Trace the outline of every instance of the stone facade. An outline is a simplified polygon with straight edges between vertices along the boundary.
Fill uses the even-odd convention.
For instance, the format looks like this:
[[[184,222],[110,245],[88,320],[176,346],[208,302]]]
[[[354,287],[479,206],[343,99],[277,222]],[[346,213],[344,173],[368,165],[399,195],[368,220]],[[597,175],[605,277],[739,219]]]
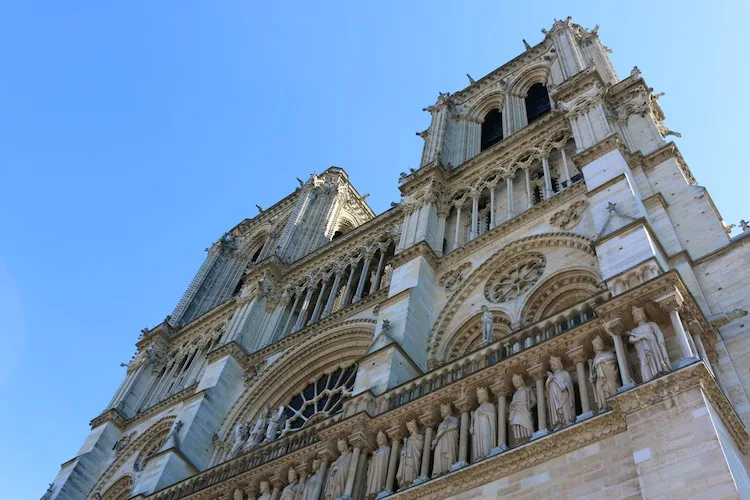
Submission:
[[[546,497],[671,498],[750,498],[746,451],[750,419],[749,258],[750,226],[733,239],[705,188],[698,185],[669,135],[657,97],[636,69],[619,79],[597,34],[568,20],[556,21],[540,43],[458,93],[441,93],[432,107],[420,166],[400,176],[401,202],[376,217],[341,169],[333,167],[302,182],[294,193],[230,230],[214,244],[174,312],[157,327],[143,330],[123,383],[105,410],[91,422],[92,430],[76,457],[63,464],[44,499],[263,499]]]

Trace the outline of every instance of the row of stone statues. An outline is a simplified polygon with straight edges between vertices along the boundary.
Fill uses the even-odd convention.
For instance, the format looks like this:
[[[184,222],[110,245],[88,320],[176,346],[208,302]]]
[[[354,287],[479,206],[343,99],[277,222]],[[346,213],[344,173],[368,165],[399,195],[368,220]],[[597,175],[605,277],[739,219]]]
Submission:
[[[233,443],[229,456],[235,457],[260,445],[273,441],[286,430],[285,427],[286,420],[284,414],[285,406],[280,406],[273,414],[268,406],[264,406],[255,424],[251,427],[248,422],[238,424],[235,428]]]

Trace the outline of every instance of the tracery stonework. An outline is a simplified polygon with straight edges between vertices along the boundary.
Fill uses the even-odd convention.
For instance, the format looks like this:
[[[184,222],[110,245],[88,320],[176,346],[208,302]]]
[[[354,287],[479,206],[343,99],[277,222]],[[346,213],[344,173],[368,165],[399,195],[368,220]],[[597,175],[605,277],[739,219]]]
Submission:
[[[488,301],[494,303],[507,302],[518,298],[529,290],[541,277],[546,266],[545,256],[538,253],[532,253],[515,258],[499,269],[489,278],[485,287],[485,296]]]
[[[421,160],[397,179],[402,200],[377,216],[340,167],[297,180],[299,186],[273,206],[260,208],[214,242],[176,308],[159,325],[135,333],[136,353],[123,367],[123,381],[103,412],[91,421],[91,435],[43,493],[43,499],[256,500],[512,497],[750,497],[745,460],[750,416],[747,312],[750,308],[750,225],[743,222],[734,238],[704,188],[696,195],[697,183],[669,134],[657,97],[636,68],[620,79],[595,28],[587,29],[568,19],[558,20],[519,56],[457,92],[441,92],[430,107]]]

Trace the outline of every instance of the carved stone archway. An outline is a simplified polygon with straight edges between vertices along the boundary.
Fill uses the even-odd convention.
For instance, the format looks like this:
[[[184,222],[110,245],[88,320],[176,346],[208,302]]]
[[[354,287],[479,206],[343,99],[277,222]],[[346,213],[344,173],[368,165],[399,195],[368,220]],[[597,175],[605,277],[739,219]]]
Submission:
[[[459,309],[473,291],[483,285],[492,271],[502,267],[504,263],[523,253],[539,251],[539,249],[551,247],[562,247],[580,250],[593,258],[597,257],[593,248],[593,241],[584,236],[563,232],[535,235],[520,239],[507,245],[490,257],[473,272],[459,287],[439,314],[428,337],[428,366],[434,366],[444,361],[443,355],[446,351],[445,346],[448,327]]]
[[[577,268],[563,270],[549,277],[540,284],[528,299],[521,314],[522,325],[525,326],[536,322],[553,315],[585,300],[595,295],[603,290],[603,283],[600,277],[590,269]]]
[[[479,348],[482,338],[481,311],[479,313],[465,321],[454,333],[449,336],[445,346],[445,352],[440,354],[440,358],[451,361],[460,357]],[[493,334],[495,341],[511,333],[511,328],[510,319],[506,313],[500,310],[490,308],[493,314]]]
[[[120,478],[101,496],[101,500],[125,500],[130,498],[134,482],[132,476],[127,475]]]
[[[239,423],[255,420],[263,406],[276,407],[286,403],[296,394],[324,374],[357,362],[367,351],[373,340],[375,325],[373,320],[355,320],[313,336],[286,352],[271,365],[260,372],[233,406],[217,431],[220,439],[226,442],[232,439],[234,429]]]

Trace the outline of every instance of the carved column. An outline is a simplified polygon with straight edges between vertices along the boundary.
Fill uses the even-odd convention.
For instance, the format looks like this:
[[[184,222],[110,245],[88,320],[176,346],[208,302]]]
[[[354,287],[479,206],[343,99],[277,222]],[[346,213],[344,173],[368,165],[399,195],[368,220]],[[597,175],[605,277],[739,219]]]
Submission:
[[[304,299],[302,305],[300,312],[294,327],[292,331],[297,331],[303,327],[305,323],[305,319],[314,288],[312,285],[308,285],[306,294]]]
[[[576,418],[576,422],[593,416],[590,406],[587,384],[587,380],[585,372],[585,367],[584,363],[586,359],[586,355],[583,346],[578,346],[567,351],[567,355],[575,364],[578,383],[580,402],[581,402],[582,414]]]
[[[343,497],[347,499],[352,497],[352,494],[360,458],[363,448],[366,454],[369,447],[370,448],[368,439],[365,430],[360,430],[349,436],[348,439],[353,446],[352,457],[348,473]]]
[[[326,483],[328,473],[328,469],[331,462],[337,456],[331,443],[326,443],[318,449],[317,454],[321,461],[318,477],[319,479],[313,494],[313,498],[317,500],[322,497],[322,493]]]
[[[533,204],[533,200],[531,188],[530,173],[528,168],[524,168],[525,176],[525,182],[527,201],[527,208],[532,208]]]
[[[511,219],[516,215],[513,209],[513,179],[512,174],[506,177],[507,203],[508,208],[507,213],[507,219]]]
[[[469,434],[470,418],[470,413],[472,409],[472,403],[468,394],[462,394],[454,404],[457,409],[461,412],[460,419],[459,448],[459,453],[458,462],[452,465],[451,470],[456,470],[463,467],[468,466],[470,433]]]
[[[527,371],[531,377],[535,380],[536,386],[537,407],[538,429],[532,436],[532,440],[544,436],[548,434],[547,421],[547,406],[544,381],[545,380],[546,372],[543,363],[539,363],[528,368]]]
[[[455,229],[454,242],[453,249],[455,249],[459,248],[460,244],[459,237],[459,233],[461,221],[461,206],[457,206],[456,222]]]
[[[567,156],[564,147],[560,149],[562,161],[564,178],[566,182],[566,187],[569,187],[571,184],[571,178],[568,165]]]
[[[334,303],[340,286],[341,279],[343,275],[343,271],[338,269],[335,273],[334,283],[330,291],[328,299],[323,312],[323,317],[326,317],[331,314]]]
[[[387,495],[395,491],[395,480],[400,456],[399,443],[403,436],[400,425],[397,425],[385,431],[391,440],[391,447],[387,474],[385,494]]]
[[[684,302],[679,292],[676,290],[655,300],[663,310],[669,313],[670,318],[681,352],[681,363],[690,358],[696,358],[692,350],[691,346],[680,317],[679,310],[682,309]]]
[[[490,456],[496,455],[505,451],[508,449],[507,442],[507,400],[508,390],[504,380],[500,380],[491,387],[492,392],[497,396],[498,403],[497,404],[497,442],[496,447],[491,450]]]
[[[490,187],[490,215],[489,230],[496,228],[495,216],[496,208],[495,196],[496,186],[494,185]]]
[[[615,317],[605,319],[604,328],[607,333],[613,338],[620,373],[622,381],[622,385],[619,392],[636,386],[632,378],[627,357],[627,351],[622,338],[624,332],[624,328],[620,318]]]
[[[319,292],[313,312],[309,321],[308,325],[316,322],[320,318],[321,310],[323,303],[323,298],[327,292],[328,280],[324,279],[322,283],[320,292]]]
[[[296,309],[300,299],[301,295],[301,291],[297,291],[295,294],[295,299],[294,301],[288,317],[281,335],[282,337],[286,335],[289,331],[291,327],[294,317],[294,313]]]
[[[411,484],[416,485],[429,480],[431,467],[432,451],[432,442],[434,438],[434,429],[438,422],[437,418],[433,412],[429,411],[418,418],[419,422],[425,427],[425,437],[421,467],[420,476]]]
[[[361,300],[366,280],[369,272],[370,262],[372,258],[372,254],[366,254],[364,257],[363,269],[362,270],[354,298],[352,303],[355,303]]]
[[[348,305],[347,303],[348,297],[350,293],[353,280],[356,269],[358,262],[354,260],[351,264],[350,274],[349,275],[341,302],[337,310],[340,310],[344,308]]]
[[[551,198],[554,194],[553,189],[552,191],[551,176],[549,166],[548,157],[544,156],[542,159],[542,163],[544,176],[545,192],[545,199]]]
[[[282,487],[284,483],[280,475],[276,474],[269,479],[273,487],[271,495],[271,500],[278,500],[280,497]]]
[[[476,238],[478,233],[477,231],[478,221],[478,202],[479,204],[478,194],[474,193],[472,196],[472,203],[471,224],[471,228],[470,232],[469,239],[472,240]]]
[[[373,282],[371,284],[369,292],[370,295],[378,291],[383,267],[385,253],[386,249],[380,248],[380,254],[378,264]]]

